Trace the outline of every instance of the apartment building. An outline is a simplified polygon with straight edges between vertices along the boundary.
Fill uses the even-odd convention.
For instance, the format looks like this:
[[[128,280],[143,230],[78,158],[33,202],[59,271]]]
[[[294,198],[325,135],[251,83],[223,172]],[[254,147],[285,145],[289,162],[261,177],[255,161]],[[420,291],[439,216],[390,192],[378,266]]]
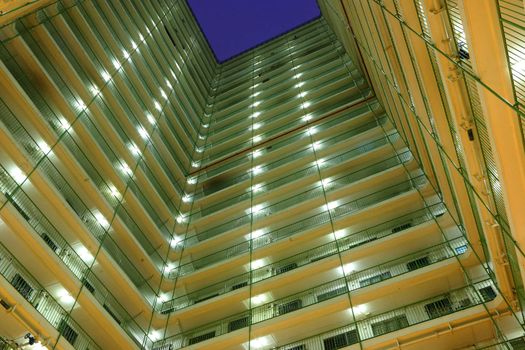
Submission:
[[[323,16],[221,64],[217,63],[186,1],[65,0],[25,2],[17,0],[0,5],[0,188],[0,349],[244,349],[248,350],[421,349],[523,349],[523,261],[525,242],[525,162],[522,101],[525,49],[520,39],[525,23],[525,9],[522,0],[318,0]]]

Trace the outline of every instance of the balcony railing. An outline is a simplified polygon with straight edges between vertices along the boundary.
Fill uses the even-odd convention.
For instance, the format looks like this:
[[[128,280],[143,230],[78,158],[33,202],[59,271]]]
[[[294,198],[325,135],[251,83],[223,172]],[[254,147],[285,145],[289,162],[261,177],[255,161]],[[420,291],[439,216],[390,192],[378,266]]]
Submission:
[[[311,229],[329,222],[331,218],[334,219],[339,219],[363,209],[425,185],[427,180],[423,174],[412,179],[382,189],[382,190],[342,203],[335,207],[330,209],[326,208],[319,214],[314,215],[291,224],[273,230],[259,237],[252,240],[252,247],[256,249],[270,244],[306,230]],[[246,241],[196,260],[180,265],[169,272],[169,278],[173,279],[178,276],[186,275],[219,262],[245,253],[250,250],[250,242]],[[242,226],[251,222],[251,214],[248,214],[243,217],[228,223],[223,232]],[[349,242],[349,244],[356,244],[359,242]]]
[[[353,129],[319,141],[319,147],[323,147],[347,140],[351,137],[370,130],[375,127],[386,123],[386,117],[383,116],[354,128]],[[339,124],[363,115],[369,113],[369,109],[359,108],[351,111],[349,116],[346,112],[335,118],[315,125],[316,132],[322,132],[331,128],[335,127]],[[241,158],[233,163],[229,162],[223,165],[213,168],[198,176],[199,183],[203,181],[232,168],[232,167],[250,161],[246,158]],[[293,135],[271,145],[273,151],[277,150],[285,146],[290,145],[304,137],[308,137],[310,131],[308,129]],[[277,161],[273,161],[264,166],[266,171],[276,168],[280,164],[284,164],[293,160],[298,159],[308,153],[303,150],[298,152],[294,152],[283,157]],[[201,192],[195,195],[199,198],[204,195]],[[312,151],[310,148],[305,151]],[[238,182],[239,180],[234,181]]]
[[[58,230],[40,210],[21,188],[20,189],[12,196],[5,192],[6,198],[26,221],[33,230],[73,274],[92,294],[100,304],[115,320],[130,337],[140,345],[140,342],[147,333],[133,319],[126,310],[89,268],[88,264],[80,257]],[[155,293],[147,284],[143,284],[138,288],[145,296],[149,296],[150,304],[155,300]],[[0,176],[4,181],[0,182],[0,189],[5,190],[4,184],[11,182],[6,180],[10,179],[4,168],[0,165]],[[103,244],[104,247],[109,247],[112,241],[106,239]]]
[[[247,192],[217,203],[212,204],[203,208],[199,208],[193,211],[189,217],[190,219],[195,220],[200,216],[204,217],[238,202],[251,197],[251,193]],[[281,178],[275,179],[259,188],[260,191],[273,189],[317,172],[317,165],[307,165],[304,169],[300,170]],[[258,169],[265,172],[272,170],[309,155],[313,154],[312,146],[291,154],[267,164],[261,165]],[[371,141],[364,145],[346,151],[335,156],[324,159],[329,165],[332,158],[336,158],[342,161],[348,160],[351,157],[355,157],[357,152],[365,152],[383,145],[388,141],[383,137]],[[382,118],[377,121],[372,122],[356,128],[351,132],[346,132],[335,137],[321,141],[315,145],[316,148],[322,148],[344,140],[352,134],[354,135],[371,129],[383,123],[385,119]],[[236,184],[250,178],[250,174],[243,174],[230,182]]]
[[[332,189],[340,188],[342,185],[337,186],[336,180],[344,181],[345,176],[348,183],[366,177],[373,167],[378,171],[388,169],[394,163],[399,164],[410,161],[411,157],[410,152],[404,152],[398,158],[394,157],[390,158],[384,160],[384,165],[380,162],[370,165],[367,167],[333,180],[334,184],[328,183],[327,186]],[[324,169],[333,166],[338,165],[347,160],[388,143],[387,139],[383,137],[359,147],[325,160],[320,166]],[[197,244],[205,240],[216,236],[231,229],[230,227],[233,221],[248,222],[247,215],[243,217],[238,218],[203,231],[194,235],[187,237],[184,242],[185,247]],[[317,171],[317,165],[313,165],[261,186],[261,190],[269,191],[279,187],[310,175]],[[217,209],[233,205],[241,201],[246,200],[252,195],[250,193],[246,193],[220,203],[222,206],[212,207]],[[197,212],[189,216],[190,220],[199,218],[202,212]],[[263,209],[272,210],[271,205]],[[192,217],[196,214],[196,218]]]
[[[340,348],[437,318],[476,306],[493,300],[497,295],[491,280],[486,280],[461,288],[399,308],[360,320],[348,326],[278,348],[279,349],[301,349],[306,348],[323,350]],[[340,295],[346,292],[337,293],[340,287],[336,283],[327,285],[330,291],[322,290],[311,290],[309,294],[303,296],[312,303],[303,306],[303,299],[296,299],[292,301],[285,299],[257,307],[245,313],[233,316],[215,323],[176,335],[154,344],[154,348],[171,345],[173,349],[178,349],[217,337],[254,324],[298,310],[306,306],[323,302],[326,295]]]
[[[467,243],[464,238],[460,237],[449,241],[357,272],[352,272],[346,279],[347,283],[345,287],[344,278],[332,282],[338,284],[337,288],[328,288],[327,293],[324,297],[328,298],[329,293],[335,293],[334,296],[368,286],[430,265],[464,253],[467,249]],[[338,254],[337,241],[309,250],[287,259],[252,271],[251,282],[253,284],[315,262]],[[246,273],[228,280],[179,297],[163,303],[160,311],[165,314],[179,310],[239,289],[249,285],[250,279],[250,273]],[[396,233],[402,231],[397,229],[389,231]],[[320,290],[326,289],[322,286],[316,288]],[[340,251],[349,250],[355,246]],[[323,255],[318,255],[320,250]],[[407,225],[405,228],[411,227]]]
[[[55,328],[61,335],[65,339],[77,350],[101,349],[77,323],[71,318],[66,310],[31,276],[13,256],[9,254],[6,248],[0,244],[0,273],[5,280],[13,286],[25,300],[27,300],[39,314],[47,320],[51,326]]]

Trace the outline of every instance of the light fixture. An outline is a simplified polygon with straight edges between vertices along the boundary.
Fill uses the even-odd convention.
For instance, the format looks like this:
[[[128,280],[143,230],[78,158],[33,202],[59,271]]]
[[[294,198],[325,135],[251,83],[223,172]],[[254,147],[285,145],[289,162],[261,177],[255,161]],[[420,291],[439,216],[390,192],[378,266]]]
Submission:
[[[45,141],[41,140],[37,143],[42,152],[47,155],[47,154],[51,152],[51,148]]]
[[[343,270],[346,275],[352,274],[356,269],[355,265],[352,263],[348,263],[343,266]]]
[[[87,109],[87,105],[81,100],[79,98],[79,100],[75,102],[78,109],[82,110],[82,111],[86,109]]]
[[[258,205],[253,206],[245,211],[247,212],[245,213],[250,214],[256,214],[262,210],[263,209],[263,205],[262,204],[258,204]]]
[[[320,167],[325,163],[325,159],[321,159],[323,158],[316,160],[315,163],[318,167]]]
[[[260,128],[262,125],[262,123],[255,123],[254,125],[253,123],[252,130],[256,130]]]
[[[90,88],[89,88],[93,95],[95,95],[95,96],[99,94],[100,92],[100,91],[96,85],[91,85]]]
[[[173,237],[170,241],[170,246],[173,248],[177,246],[181,241],[182,243],[182,238],[178,236],[173,236]]]
[[[334,201],[327,203],[325,206],[326,210],[331,210],[337,207],[338,205],[338,201]]]
[[[117,188],[112,184],[110,184],[109,187],[109,192],[112,196],[116,198],[120,198],[120,194]]]
[[[10,174],[16,183],[20,185],[25,181],[27,177],[26,176],[24,172],[19,168],[15,166],[13,166],[9,171]]]
[[[191,201],[192,200],[192,196],[191,196],[187,194],[185,195],[184,195],[182,199],[183,201],[183,202],[187,203]]]
[[[130,143],[128,146],[129,149],[133,155],[141,155],[140,149],[133,143]]]
[[[307,133],[310,135],[313,135],[317,133],[318,131],[316,127],[311,127],[307,129]]]
[[[190,184],[196,184],[197,182],[197,178],[188,178],[187,183]]]
[[[173,262],[169,262],[165,265],[164,269],[164,273],[167,274],[171,272],[171,271],[177,267],[177,264]]]
[[[126,60],[129,59],[130,55],[126,50],[123,50],[122,52],[124,57]]]
[[[80,246],[76,251],[79,256],[85,263],[90,264],[93,262],[94,258],[92,254],[83,246]]]
[[[359,315],[368,314],[368,309],[366,305],[364,304],[360,304],[362,305],[358,305],[354,307],[353,308],[354,314]]]
[[[162,293],[161,292],[157,298],[157,300],[159,303],[163,303],[169,300],[169,295]]]
[[[300,98],[302,98],[306,96],[308,94],[306,93],[308,92],[304,91],[298,94],[299,99]]]
[[[321,147],[321,142],[319,141],[317,141],[313,143],[312,146],[314,150],[319,150]]]
[[[311,120],[312,118],[313,117],[309,114],[308,114],[302,117],[303,122],[304,121],[307,122]]]
[[[160,340],[162,338],[162,334],[161,331],[156,330],[152,330],[148,335],[151,341],[155,342],[156,341]]]
[[[257,229],[259,230],[252,231],[251,234],[251,238],[254,239],[258,238],[264,235],[265,234],[265,230],[263,229]]]
[[[325,178],[327,179],[323,179],[322,178],[321,183],[323,187],[326,187],[333,181],[329,178]]]
[[[265,264],[265,260],[263,259],[257,259],[259,260],[252,261],[250,265],[250,266],[252,270],[260,268],[264,266]]]
[[[304,102],[303,104],[302,102],[302,107],[305,109],[311,106],[311,103],[309,102]]]
[[[336,239],[340,239],[346,236],[346,230],[342,229],[344,230],[338,230],[334,232],[335,237]]]
[[[293,87],[298,88],[299,88],[303,86],[305,83],[303,82],[299,82],[301,83],[298,83]]]
[[[257,136],[254,136],[252,140],[253,140],[253,143],[256,143],[261,141],[262,139],[263,138],[259,135],[255,135]]]
[[[105,71],[104,70],[101,74],[102,77],[105,82],[109,82],[111,79],[111,75]]]
[[[179,223],[183,223],[187,220],[186,219],[183,215],[179,215],[176,220]]]
[[[138,126],[137,129],[139,134],[143,139],[147,140],[149,137],[149,135],[145,128],[142,126]]]
[[[270,345],[271,344],[270,340],[268,336],[264,336],[262,337],[256,338],[250,341],[250,348],[253,349],[261,349]]]
[[[119,70],[121,67],[121,65],[119,61],[115,59],[113,60],[112,61],[112,62],[116,70]]]
[[[75,299],[72,297],[68,291],[62,288],[57,294],[58,297],[61,302],[65,304],[70,304],[74,303]]]
[[[147,120],[151,123],[150,124],[154,125],[156,122],[156,121],[152,114],[148,113],[146,113]]]
[[[65,118],[61,117],[59,120],[60,123],[62,128],[65,130],[69,130],[71,127],[71,126],[67,120]]]
[[[123,163],[120,166],[121,169],[126,175],[131,176],[133,173],[130,167],[124,161],[120,161]]]
[[[262,191],[263,185],[262,183],[258,183],[260,184],[256,184],[252,186],[252,191],[255,192],[259,192],[261,189]]]
[[[255,296],[251,298],[251,304],[255,306],[261,305],[261,304],[265,303],[268,299],[268,297],[266,293],[262,294]]]
[[[263,172],[262,167],[259,165],[251,169],[254,175],[255,175],[259,174]]]
[[[105,218],[101,212],[97,211],[95,211],[94,214],[94,216],[98,223],[102,226],[107,229],[110,225],[109,221]]]
[[[162,108],[160,104],[161,103],[159,103],[156,101],[154,101],[154,105],[157,110],[160,111],[162,110]]]
[[[258,117],[261,113],[262,112],[254,112],[251,116],[251,118],[255,118],[254,119]]]

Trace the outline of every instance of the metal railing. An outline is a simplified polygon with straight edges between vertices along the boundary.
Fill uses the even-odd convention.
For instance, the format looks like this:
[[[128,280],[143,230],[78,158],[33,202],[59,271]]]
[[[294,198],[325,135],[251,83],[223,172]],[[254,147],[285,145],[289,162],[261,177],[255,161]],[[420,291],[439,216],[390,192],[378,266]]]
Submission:
[[[37,312],[45,318],[53,328],[54,327],[76,350],[101,349],[80,326],[78,323],[68,316],[68,312],[51,296],[49,292],[38,283],[13,256],[9,254],[6,248],[0,244],[0,275],[18,291],[23,298],[29,302]]]
[[[400,233],[434,219],[438,215],[442,215],[443,206],[439,204],[432,207],[419,210],[415,212],[359,232],[351,234],[360,238],[351,237],[353,242],[358,240],[359,244],[348,244],[349,237],[344,237],[324,245],[316,247],[257,269],[253,269],[251,273],[246,273],[164,302],[158,310],[162,313],[170,313],[234,291],[254,283],[260,282],[321,260],[335,256],[340,252],[346,251],[387,236]],[[348,279],[350,291],[363,287],[368,277],[370,284],[375,283],[373,277],[380,275],[385,279],[390,278],[439,261],[446,257],[454,256],[452,250],[459,254],[464,253],[467,248],[466,241],[462,238],[458,238],[451,241],[396,259],[400,261],[411,260],[409,267],[402,264],[395,270],[389,267],[397,261],[392,261],[352,274]],[[379,273],[378,270],[389,268],[388,277],[385,271]],[[385,231],[384,227],[389,227]]]
[[[331,217],[336,220],[378,203],[395,197],[401,194],[423,186],[427,183],[424,174],[406,181],[386,187],[380,190],[346,202],[340,203],[335,207],[329,209],[325,208],[321,213],[303,219],[288,225],[273,230],[259,237],[252,240],[253,249],[257,249],[261,247],[283,239],[306,230],[311,229],[329,222]],[[250,247],[250,242],[246,241],[241,243],[187,263],[182,264],[169,272],[168,277],[173,279],[179,276],[185,275],[217,263],[224,260],[241,255],[249,251]],[[241,226],[252,222],[249,214],[226,224],[228,224],[221,233]],[[359,244],[359,242],[349,242],[349,244]]]
[[[278,349],[286,349],[308,343],[308,349],[324,349],[326,339],[336,340],[335,336],[342,334],[351,335],[353,341],[339,346],[345,346],[392,332],[476,306],[493,300],[497,295],[491,280],[485,280],[462,288],[456,289],[431,298],[360,320],[351,325],[285,346]],[[307,294],[303,294],[305,305],[303,305],[303,299],[299,299],[295,296],[279,300],[254,308],[247,312],[233,316],[211,324],[167,338],[154,344],[154,349],[171,344],[174,350],[211,339],[257,323],[295,311],[307,306],[323,302],[326,295],[337,296],[345,293],[337,283],[331,282],[322,290],[311,289]]]

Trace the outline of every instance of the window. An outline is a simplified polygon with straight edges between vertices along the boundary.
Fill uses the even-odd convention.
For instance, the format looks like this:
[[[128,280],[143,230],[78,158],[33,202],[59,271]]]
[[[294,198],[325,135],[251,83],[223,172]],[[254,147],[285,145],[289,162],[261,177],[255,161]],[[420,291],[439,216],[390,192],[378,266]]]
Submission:
[[[339,349],[358,342],[358,337],[356,329],[349,331],[323,340],[324,350],[334,350]]]
[[[300,309],[302,306],[302,300],[298,299],[297,300],[293,300],[293,301],[278,305],[278,314],[281,315]]]
[[[409,262],[406,264],[408,271],[412,271],[421,268],[430,264],[430,261],[427,255],[423,257],[419,258]]]
[[[249,322],[249,320],[248,316],[245,316],[245,317],[235,320],[229,322],[228,325],[228,332],[231,332],[248,326]]]
[[[382,281],[391,277],[391,273],[388,271],[371,277],[366,279],[360,280],[359,283],[360,287],[362,287],[377,283]]]
[[[384,334],[395,331],[399,329],[407,327],[409,324],[407,319],[405,315],[400,315],[383,321],[371,324],[372,329],[374,336],[376,336]]]
[[[440,317],[448,314],[453,312],[450,300],[447,298],[445,298],[425,305],[425,308],[426,312],[430,319]]]
[[[331,291],[320,294],[317,297],[317,301],[320,302],[324,301],[345,293],[347,292],[347,288],[344,286],[339,288],[338,288]]]
[[[191,345],[204,341],[215,337],[216,331],[212,331],[212,332],[205,333],[189,339],[188,344],[189,345]]]

